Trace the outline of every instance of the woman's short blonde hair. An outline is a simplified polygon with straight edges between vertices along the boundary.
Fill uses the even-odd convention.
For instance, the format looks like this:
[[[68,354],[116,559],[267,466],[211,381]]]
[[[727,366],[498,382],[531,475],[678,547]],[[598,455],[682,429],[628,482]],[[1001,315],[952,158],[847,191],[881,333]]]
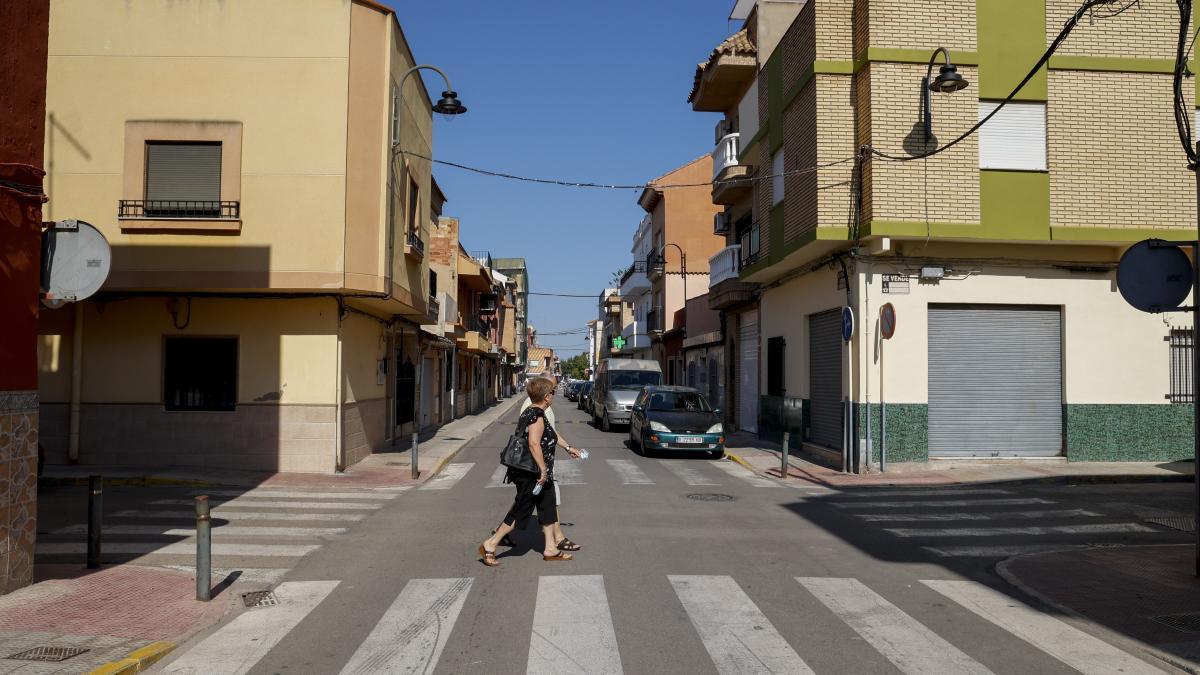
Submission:
[[[546,378],[534,378],[527,385],[526,390],[530,400],[533,403],[540,403],[555,389],[555,384],[550,380]]]

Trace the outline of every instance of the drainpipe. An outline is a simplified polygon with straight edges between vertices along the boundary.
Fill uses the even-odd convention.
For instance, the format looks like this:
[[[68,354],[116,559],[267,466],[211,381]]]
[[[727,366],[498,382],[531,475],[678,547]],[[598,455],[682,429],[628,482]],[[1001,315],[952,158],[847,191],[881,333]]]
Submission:
[[[450,402],[450,407],[449,420],[457,419],[457,387],[458,377],[457,354],[456,342],[455,345],[450,347],[451,371],[451,385],[449,398]]]
[[[343,346],[342,337],[343,307],[341,298],[336,298],[337,306],[336,362],[335,367],[336,376],[335,383],[335,422],[334,465],[336,474],[344,471],[343,420]]]
[[[80,428],[82,373],[84,315],[82,302],[75,302],[74,307],[74,327],[72,343],[72,363],[71,386],[69,409],[69,437],[68,458],[70,464],[78,464],[80,451]]]

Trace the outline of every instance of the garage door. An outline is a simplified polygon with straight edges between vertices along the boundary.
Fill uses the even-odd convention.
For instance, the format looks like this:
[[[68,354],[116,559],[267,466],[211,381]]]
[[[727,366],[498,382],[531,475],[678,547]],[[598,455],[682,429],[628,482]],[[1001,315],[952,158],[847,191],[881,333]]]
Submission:
[[[759,330],[758,311],[754,310],[741,314],[739,320],[739,341],[740,359],[738,364],[739,374],[739,412],[738,425],[741,430],[757,433],[759,381]]]
[[[1062,393],[1061,316],[1059,308],[984,306],[933,306],[929,308],[928,320],[929,450],[931,456],[1056,456],[1062,451]]]
[[[840,451],[843,445],[842,360],[843,342],[841,338],[841,314],[839,309],[809,316],[809,374],[810,406],[809,441],[815,444]]]

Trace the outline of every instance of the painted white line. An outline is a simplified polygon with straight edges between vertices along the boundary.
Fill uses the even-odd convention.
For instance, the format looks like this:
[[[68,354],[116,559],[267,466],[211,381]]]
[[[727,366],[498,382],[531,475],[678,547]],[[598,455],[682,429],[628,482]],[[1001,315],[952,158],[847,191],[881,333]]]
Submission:
[[[563,485],[581,485],[586,484],[582,476],[582,460],[560,459],[555,462],[554,471],[554,479],[556,483]]]
[[[969,610],[1022,639],[1082,673],[1097,674],[1117,674],[1160,673],[1165,672],[1103,641],[1010,597],[975,582],[946,580],[923,580],[924,584]]]
[[[403,491],[385,492],[331,492],[288,490],[260,489],[238,490],[225,489],[215,490],[191,490],[190,495],[207,495],[211,497],[244,497],[254,499],[272,499],[295,498],[321,499],[366,500],[390,500],[400,495]]]
[[[902,672],[917,675],[929,673],[972,673],[982,675],[992,672],[856,579],[798,577],[797,580],[834,613]]]
[[[758,476],[741,465],[729,460],[712,461],[712,465],[734,477],[748,482],[756,487],[777,488],[783,487],[782,483],[778,481]]]
[[[603,579],[601,575],[581,575],[577,576],[543,576],[539,578],[538,590],[526,672],[530,674],[556,675],[560,673],[619,674],[623,672]]]
[[[1076,549],[1089,547],[1085,545],[1038,544],[1036,545],[983,546],[922,547],[923,549],[941,557],[996,557],[1005,558],[1017,555]]]
[[[926,513],[901,513],[853,514],[860,519],[871,522],[939,521],[960,521],[1024,520],[1050,518],[1099,517],[1103,514],[1081,509],[1051,509],[1043,510],[988,512]]]
[[[1027,535],[1031,536],[1097,534],[1141,532],[1155,532],[1153,528],[1133,523],[1109,523],[1105,524],[1093,524],[1046,526],[973,528],[883,528],[888,532],[900,537],[981,537],[1015,535]]]
[[[496,488],[505,487],[506,485],[503,481],[507,473],[507,467],[503,465],[499,465],[493,473],[485,487],[488,488]]]
[[[720,675],[740,675],[744,673],[788,673],[807,674],[813,672],[730,576],[679,576],[673,575],[668,577]]]
[[[471,578],[450,578],[446,579],[416,579],[410,580],[342,670],[342,674],[405,673],[428,673],[434,670],[456,622],[472,584]]]
[[[222,537],[313,537],[339,535],[347,533],[349,528],[318,528],[251,526],[220,526],[212,528],[212,535],[214,539]],[[106,525],[103,529],[103,534],[185,537],[193,537],[197,534],[195,528],[182,528],[168,524],[156,525]],[[59,535],[85,535],[87,531],[87,524],[76,524],[53,531]]]
[[[867,498],[905,496],[919,497],[932,496],[979,495],[1002,495],[1013,494],[1009,490],[990,488],[935,488],[931,489],[915,488],[913,489],[863,489],[851,492],[842,492],[838,494],[838,498]]]
[[[623,484],[627,485],[634,484],[645,484],[652,485],[656,483],[651,479],[637,466],[633,460],[621,459],[610,459],[606,461],[612,469],[617,472],[621,479]]]
[[[474,465],[474,463],[450,463],[444,467],[440,473],[432,478],[418,489],[424,490],[447,490],[453,488],[462,477],[465,476]]]
[[[382,508],[383,504],[371,503],[326,502],[292,501],[277,501],[259,500],[248,498],[237,498],[229,501],[213,503],[211,507],[213,511],[228,509],[247,509],[251,508],[272,509],[361,510],[376,510]],[[150,502],[151,505],[174,506],[194,506],[194,500],[176,499],[165,499]]]
[[[683,460],[660,460],[660,464],[681,479],[685,484],[695,486],[714,486],[721,484],[703,475],[700,470],[690,463]]]
[[[178,658],[166,665],[161,672],[194,675],[217,673],[240,675],[247,672],[273,648],[338,585],[339,581],[318,581],[296,582],[281,583],[274,591],[281,604],[246,611],[206,638]]]
[[[241,520],[308,521],[358,521],[364,519],[366,514],[336,513],[297,513],[275,512],[253,512],[233,510],[214,514],[215,519],[232,521]],[[124,510],[107,515],[106,518],[126,518],[149,519],[159,518],[189,520],[195,521],[195,511],[175,510]]]
[[[213,543],[210,548],[213,556],[278,557],[302,557],[320,548],[320,545],[281,544],[255,544]],[[179,542],[167,544],[151,542],[104,542],[102,546],[102,554],[118,554],[196,555],[196,546],[194,542]],[[85,554],[87,550],[87,542],[39,542],[36,546],[36,554],[41,555]]]
[[[925,507],[941,508],[958,507],[973,507],[1014,506],[1040,504],[1052,504],[1057,502],[1039,498],[1004,498],[1000,499],[954,500],[914,501],[895,501],[831,502],[833,506],[846,509],[859,508],[902,508]]]

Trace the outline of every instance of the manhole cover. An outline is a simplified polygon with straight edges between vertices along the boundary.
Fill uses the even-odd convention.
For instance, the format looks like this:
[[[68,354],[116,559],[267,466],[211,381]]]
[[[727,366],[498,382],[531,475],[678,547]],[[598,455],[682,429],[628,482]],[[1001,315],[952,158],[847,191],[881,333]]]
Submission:
[[[1196,522],[1194,516],[1158,516],[1145,518],[1146,522],[1185,532],[1194,532],[1196,529]]]
[[[242,599],[245,607],[251,608],[278,605],[278,600],[271,591],[254,591],[242,593]]]
[[[694,493],[686,495],[686,498],[698,501],[725,502],[736,500],[732,495],[716,493]]]
[[[1155,621],[1175,629],[1182,632],[1200,632],[1200,612],[1196,613],[1192,613],[1158,616],[1150,618]]]
[[[72,647],[50,646],[39,646],[7,657],[8,659],[44,662],[60,662],[89,651],[87,648]]]

